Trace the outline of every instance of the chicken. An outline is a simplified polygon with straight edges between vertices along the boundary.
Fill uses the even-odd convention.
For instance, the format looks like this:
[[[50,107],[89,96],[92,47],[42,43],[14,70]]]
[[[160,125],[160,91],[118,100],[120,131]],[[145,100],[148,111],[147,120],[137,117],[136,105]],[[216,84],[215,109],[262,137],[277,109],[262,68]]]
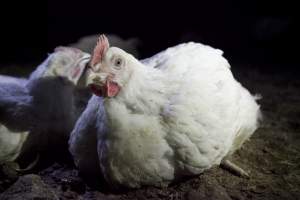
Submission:
[[[136,60],[133,56],[118,48],[109,46],[107,38],[101,35],[95,48],[90,64],[89,76],[87,81],[94,94],[103,98],[92,98],[83,114],[77,122],[69,140],[69,149],[74,158],[75,164],[82,170],[93,171],[100,168],[103,175],[107,182],[114,186],[122,186],[136,188],[144,185],[165,186],[175,180],[186,176],[198,174],[215,165],[223,164],[236,168],[227,159],[257,130],[260,113],[259,106],[251,94],[235,80],[230,70],[230,65],[222,55],[222,51],[199,43],[184,43],[168,49],[148,59],[141,61]],[[94,156],[88,160],[87,152]],[[98,161],[93,160],[98,156]]]
[[[49,144],[59,147],[59,144],[67,144],[69,135],[77,119],[84,109],[91,95],[85,86],[85,70],[87,62],[89,61],[90,55],[74,48],[63,47],[59,47],[30,75],[29,79],[16,78],[5,76],[0,76],[0,163],[15,160],[21,152],[44,151]],[[54,147],[52,150],[59,149]]]

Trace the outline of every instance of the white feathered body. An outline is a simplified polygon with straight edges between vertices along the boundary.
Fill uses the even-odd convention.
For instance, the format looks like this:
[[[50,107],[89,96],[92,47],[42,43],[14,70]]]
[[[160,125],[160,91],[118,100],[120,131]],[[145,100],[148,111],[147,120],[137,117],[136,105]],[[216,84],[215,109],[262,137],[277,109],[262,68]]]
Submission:
[[[227,156],[233,153],[246,139],[250,137],[257,127],[257,122],[259,115],[259,107],[256,103],[254,97],[234,79],[227,61],[222,55],[222,51],[197,43],[186,43],[171,48],[141,62],[132,61],[131,65],[136,65],[130,77],[130,81],[125,85],[117,96],[113,98],[104,98],[107,130],[97,130],[99,163],[106,180],[114,185],[121,185],[129,187],[139,187],[143,185],[152,185],[161,186],[166,185],[175,179],[188,175],[198,174],[211,167],[218,164]],[[82,155],[73,153],[74,157],[78,159]],[[78,133],[83,135],[88,133]]]

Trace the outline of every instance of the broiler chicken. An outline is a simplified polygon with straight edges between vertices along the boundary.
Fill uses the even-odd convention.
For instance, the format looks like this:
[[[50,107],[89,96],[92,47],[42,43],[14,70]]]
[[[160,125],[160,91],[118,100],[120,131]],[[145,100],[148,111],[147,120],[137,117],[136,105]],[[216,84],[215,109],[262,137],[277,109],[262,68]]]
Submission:
[[[47,149],[49,144],[54,145],[56,148],[51,147],[54,151],[61,144],[67,144],[69,135],[77,119],[85,107],[90,97],[90,93],[85,86],[85,75],[86,65],[89,60],[90,55],[74,48],[63,47],[59,47],[30,75],[29,79],[21,79],[5,76],[0,76],[0,163],[12,161],[16,159],[21,152],[42,151]]]
[[[79,169],[92,172],[96,170],[100,170],[107,182],[114,186],[123,186],[135,188],[145,185],[164,186],[181,177],[198,174],[215,165],[230,163],[227,158],[237,150],[254,132],[258,126],[258,120],[260,115],[259,106],[252,95],[234,78],[230,70],[230,65],[222,55],[222,51],[199,43],[184,43],[168,49],[146,60],[139,61],[121,49],[114,47],[109,47],[109,42],[105,36],[101,35],[95,48],[90,64],[88,82],[94,94],[101,97],[91,99],[84,113],[77,122],[69,140],[70,150]],[[89,159],[87,151],[91,155]],[[97,143],[93,140],[97,139]]]

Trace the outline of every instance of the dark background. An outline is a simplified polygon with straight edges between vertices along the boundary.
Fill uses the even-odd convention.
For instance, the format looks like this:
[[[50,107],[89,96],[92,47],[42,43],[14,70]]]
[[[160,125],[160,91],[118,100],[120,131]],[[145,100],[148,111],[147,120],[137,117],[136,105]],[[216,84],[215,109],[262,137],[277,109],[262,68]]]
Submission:
[[[66,45],[74,42],[80,37],[91,34],[102,33],[114,33],[124,38],[139,37],[143,43],[140,48],[142,58],[150,56],[161,50],[184,41],[197,41],[224,50],[226,56],[231,62],[254,63],[265,63],[259,67],[273,67],[282,68],[282,63],[287,68],[297,71],[299,38],[297,11],[296,1],[274,1],[252,0],[228,1],[204,0],[206,1],[141,1],[137,2],[123,1],[93,1],[89,0],[73,1],[52,0],[41,2],[36,1],[28,2],[10,1],[9,5],[2,6],[1,27],[1,63],[22,63],[43,60],[57,45]]]

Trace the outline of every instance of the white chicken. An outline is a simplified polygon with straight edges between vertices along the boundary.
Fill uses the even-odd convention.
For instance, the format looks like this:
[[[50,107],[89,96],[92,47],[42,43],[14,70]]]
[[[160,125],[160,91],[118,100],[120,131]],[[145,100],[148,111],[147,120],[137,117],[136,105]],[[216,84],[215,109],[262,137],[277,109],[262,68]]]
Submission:
[[[165,186],[174,180],[185,176],[198,174],[220,163],[231,164],[227,159],[234,152],[250,137],[257,128],[260,114],[259,107],[253,96],[234,79],[227,61],[222,55],[222,51],[202,44],[190,42],[170,48],[150,58],[140,62],[132,56],[119,48],[109,46],[107,38],[101,35],[91,60],[88,82],[94,94],[104,97],[103,102],[104,109],[101,109],[102,99],[93,97],[90,101],[85,111],[78,121],[69,141],[69,148],[74,158],[75,163],[80,170],[93,171],[101,169],[102,174],[111,185],[136,188],[145,185]],[[88,160],[87,151],[92,156]],[[97,138],[97,153],[95,146]],[[97,155],[99,161],[95,161]]]
[[[44,149],[49,144],[53,144],[67,143],[69,135],[77,119],[86,106],[87,102],[90,97],[90,93],[85,86],[85,73],[86,65],[90,58],[90,55],[74,48],[59,47],[31,74],[28,80],[21,78],[20,79],[6,76],[0,76],[0,163],[12,161],[22,152]]]

